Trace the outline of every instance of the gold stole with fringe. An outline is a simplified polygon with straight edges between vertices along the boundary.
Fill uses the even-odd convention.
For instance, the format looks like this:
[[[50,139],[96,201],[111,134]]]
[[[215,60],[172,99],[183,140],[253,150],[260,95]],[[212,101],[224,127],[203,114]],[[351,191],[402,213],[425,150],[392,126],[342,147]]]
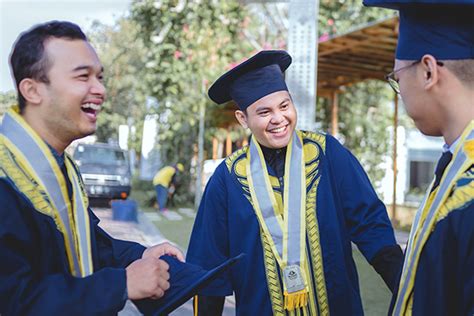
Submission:
[[[319,166],[321,154],[325,149],[325,136],[317,133],[296,131],[303,145],[304,159],[303,167],[304,181],[303,188],[307,190],[306,199],[303,203],[304,211],[302,220],[306,223],[306,229],[303,233],[308,243],[304,251],[304,258],[300,265],[306,276],[307,305],[302,307],[291,310],[285,309],[285,303],[297,304],[296,300],[289,302],[285,296],[280,284],[279,275],[282,271],[274,255],[270,239],[261,228],[260,234],[263,249],[265,268],[270,299],[272,304],[273,315],[279,316],[286,315],[329,315],[329,310],[319,234],[319,229],[316,215],[317,211],[316,199],[320,173]],[[247,168],[249,147],[244,147],[227,158],[225,162],[230,173],[234,174],[242,186],[245,196],[255,209],[254,203],[250,193]],[[281,209],[279,214],[283,214],[283,204],[278,193],[272,190],[272,194],[277,198],[277,203]],[[273,187],[278,186],[276,178],[270,177]]]

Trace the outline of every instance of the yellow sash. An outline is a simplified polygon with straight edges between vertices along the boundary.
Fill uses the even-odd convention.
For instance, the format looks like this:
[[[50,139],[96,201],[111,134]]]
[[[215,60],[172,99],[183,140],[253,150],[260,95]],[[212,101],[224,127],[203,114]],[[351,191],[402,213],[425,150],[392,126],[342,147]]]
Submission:
[[[72,187],[72,204],[69,197],[66,180],[56,160],[47,145],[18,113],[18,108],[14,107],[6,113],[0,126],[0,167],[4,173],[30,201],[37,210],[53,218],[63,236],[70,270],[72,275],[85,277],[93,273],[90,236],[90,225],[88,211],[88,201],[81,182],[71,158],[66,155],[65,162],[68,177]]]
[[[274,255],[282,271],[282,276],[284,287],[285,309],[293,310],[307,305],[308,293],[307,277],[303,265],[306,255],[305,238],[306,224],[305,220],[306,200],[305,170],[302,141],[295,131],[287,147],[285,165],[285,178],[283,204],[283,213],[278,208],[270,181],[264,158],[261,149],[253,135],[248,153],[247,172],[250,192],[256,214],[262,229],[268,240]]]
[[[318,211],[316,200],[320,179],[320,171],[319,167],[321,156],[326,147],[324,134],[297,131],[298,138],[302,140],[303,146],[304,167],[306,198],[303,202],[306,210],[304,215],[307,243],[305,259],[302,263],[305,275],[309,277],[306,281],[309,290],[307,306],[290,311],[284,307],[288,303],[288,296],[284,296],[280,283],[281,267],[275,257],[272,237],[264,233],[262,228],[260,235],[262,245],[267,284],[272,305],[273,315],[278,316],[288,315],[292,316],[307,315],[329,315],[329,308],[319,234],[319,227],[316,215]],[[248,163],[249,165],[250,148],[247,146],[235,152],[225,160],[229,172],[234,175],[241,186],[245,196],[255,210],[255,204],[250,192]],[[283,198],[272,189],[272,194],[276,200],[278,216],[285,218],[283,211]],[[277,179],[270,177],[271,184],[274,188],[280,186]]]

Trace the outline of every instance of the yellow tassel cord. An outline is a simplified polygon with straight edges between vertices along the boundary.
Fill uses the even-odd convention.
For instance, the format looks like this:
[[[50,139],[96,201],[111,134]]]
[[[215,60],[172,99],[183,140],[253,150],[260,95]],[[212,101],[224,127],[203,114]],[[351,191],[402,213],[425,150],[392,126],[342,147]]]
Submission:
[[[194,316],[198,316],[198,295],[195,295],[194,298]]]
[[[284,306],[286,310],[291,311],[295,309],[301,308],[306,306],[308,302],[308,292],[307,288],[296,292],[290,293],[289,294],[286,290],[284,293]]]

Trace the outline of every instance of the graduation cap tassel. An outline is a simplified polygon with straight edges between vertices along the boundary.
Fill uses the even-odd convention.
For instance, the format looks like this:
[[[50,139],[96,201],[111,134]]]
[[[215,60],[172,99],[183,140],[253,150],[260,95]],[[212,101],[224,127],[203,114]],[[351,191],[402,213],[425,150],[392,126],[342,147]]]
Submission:
[[[199,296],[197,295],[195,295],[194,298],[194,314],[192,315],[197,316],[198,316],[198,300]]]

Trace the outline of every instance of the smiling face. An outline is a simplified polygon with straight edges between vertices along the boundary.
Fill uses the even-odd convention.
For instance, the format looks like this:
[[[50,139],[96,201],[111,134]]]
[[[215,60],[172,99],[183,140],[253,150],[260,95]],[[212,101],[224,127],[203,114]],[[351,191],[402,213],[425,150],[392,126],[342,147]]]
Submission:
[[[67,145],[74,140],[95,133],[97,116],[105,99],[105,89],[102,82],[103,68],[94,50],[87,41],[80,40],[71,40],[52,38],[45,43],[45,57],[50,65],[47,75],[49,83],[37,82],[37,90],[41,101],[26,107],[33,107],[34,114],[28,117],[34,121],[32,125],[36,127],[38,133],[50,144],[63,143]]]
[[[270,94],[256,101],[246,109],[246,113],[240,110],[236,111],[236,118],[243,127],[248,127],[256,138],[258,143],[268,148],[276,149],[286,147],[290,140],[297,122],[297,115],[295,107],[287,91],[279,91]]]

